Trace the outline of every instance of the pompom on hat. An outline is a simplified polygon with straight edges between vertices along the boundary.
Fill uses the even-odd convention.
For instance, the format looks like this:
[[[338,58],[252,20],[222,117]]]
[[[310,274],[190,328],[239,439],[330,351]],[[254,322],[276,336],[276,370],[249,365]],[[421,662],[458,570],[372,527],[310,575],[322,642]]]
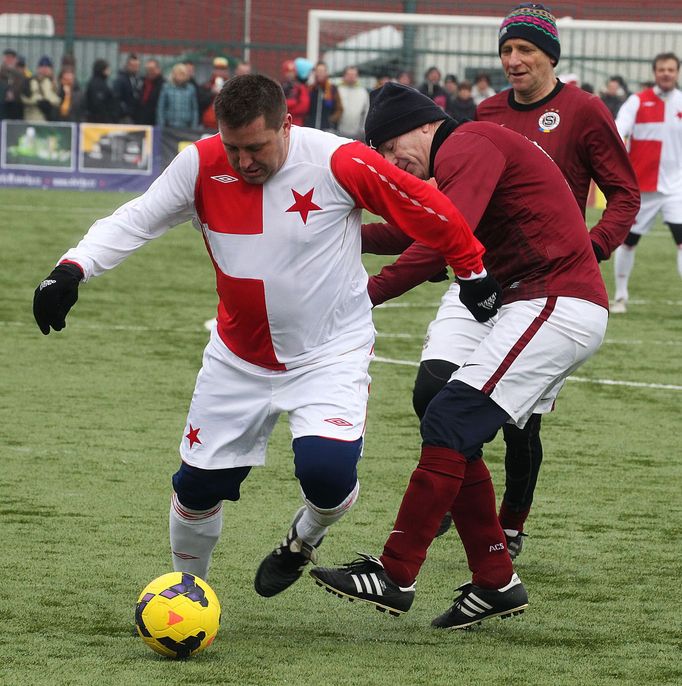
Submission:
[[[542,50],[558,63],[561,51],[557,26],[555,17],[551,13],[544,5],[537,3],[524,3],[517,6],[504,18],[499,31],[499,52],[501,52],[502,46],[507,40],[515,38],[527,40]]]

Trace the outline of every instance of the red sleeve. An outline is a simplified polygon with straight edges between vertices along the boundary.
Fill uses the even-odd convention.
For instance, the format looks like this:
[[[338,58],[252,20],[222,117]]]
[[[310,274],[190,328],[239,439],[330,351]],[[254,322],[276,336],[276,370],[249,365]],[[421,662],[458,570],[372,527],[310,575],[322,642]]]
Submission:
[[[483,271],[482,257],[485,249],[474,236],[462,214],[440,191],[389,163],[376,152],[358,141],[340,146],[333,154],[330,163],[332,171],[338,181],[355,200],[357,205],[383,217],[416,240],[420,241],[442,254],[458,276],[465,279]]]
[[[385,223],[370,223],[362,225],[361,233],[362,243],[362,253],[366,253],[378,255],[399,255],[413,243],[413,239],[408,236],[398,228]]]
[[[415,242],[393,263],[382,268],[378,274],[370,277],[368,285],[368,294],[373,305],[378,305],[388,300],[399,296],[440,273],[446,265],[445,260],[441,254],[426,246]]]
[[[599,246],[606,259],[624,241],[634,222],[640,205],[640,195],[636,177],[629,160],[627,152],[613,121],[611,114],[601,100],[595,99],[591,115],[584,124],[588,127],[586,138],[592,177],[605,196],[607,205],[600,219],[590,232],[590,239]]]

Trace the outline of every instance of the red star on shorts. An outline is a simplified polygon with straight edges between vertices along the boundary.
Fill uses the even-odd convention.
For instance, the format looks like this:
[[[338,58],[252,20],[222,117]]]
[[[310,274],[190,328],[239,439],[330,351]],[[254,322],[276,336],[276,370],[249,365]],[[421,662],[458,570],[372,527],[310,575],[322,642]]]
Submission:
[[[189,432],[185,437],[189,440],[190,444],[190,449],[193,447],[194,443],[202,444],[201,440],[197,437],[200,431],[200,428],[193,428],[191,424],[189,426],[190,429]]]
[[[299,212],[305,225],[307,222],[308,215],[310,211],[320,210],[323,209],[311,201],[312,199],[314,188],[312,188],[304,195],[302,195],[295,190],[291,188],[295,201],[295,202],[291,207],[286,210],[286,212]]]

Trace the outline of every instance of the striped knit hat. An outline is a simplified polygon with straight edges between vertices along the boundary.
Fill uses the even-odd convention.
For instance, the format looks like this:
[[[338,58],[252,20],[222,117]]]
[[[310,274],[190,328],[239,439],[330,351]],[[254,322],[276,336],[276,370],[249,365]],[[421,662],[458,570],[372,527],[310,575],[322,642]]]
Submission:
[[[535,3],[524,3],[515,7],[504,19],[500,27],[499,36],[499,52],[505,41],[514,38],[524,39],[534,44],[546,53],[557,63],[560,56],[560,42],[555,18],[547,8],[541,4]]]

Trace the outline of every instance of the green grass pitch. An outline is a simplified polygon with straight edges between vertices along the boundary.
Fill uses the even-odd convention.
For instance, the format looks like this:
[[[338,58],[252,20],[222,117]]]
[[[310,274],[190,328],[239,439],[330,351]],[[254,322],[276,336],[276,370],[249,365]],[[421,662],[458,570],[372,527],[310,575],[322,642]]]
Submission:
[[[252,472],[238,504],[226,504],[223,538],[215,556],[210,581],[223,605],[222,627],[213,646],[195,659],[176,663],[156,656],[133,634],[133,609],[139,591],[154,577],[171,570],[166,530],[171,475],[178,465],[177,446],[207,334],[202,325],[215,311],[213,273],[200,236],[188,226],[178,227],[110,273],[86,284],[62,334],[40,335],[30,312],[33,290],[63,252],[79,239],[94,219],[109,214],[127,195],[1,190],[0,336],[3,344],[0,383],[0,570],[0,683],[10,686],[43,685],[199,684],[362,686],[493,684],[681,684],[682,624],[679,606],[682,525],[680,415],[682,403],[682,285],[676,270],[674,242],[661,224],[641,242],[632,281],[630,313],[611,317],[606,341],[599,353],[565,385],[555,413],[544,420],[545,458],[525,548],[516,566],[530,594],[530,607],[521,618],[491,621],[471,633],[442,633],[429,628],[430,619],[450,605],[455,587],[469,578],[463,551],[453,532],[434,542],[420,578],[414,608],[399,620],[333,597],[316,587],[307,575],[287,592],[268,600],[255,595],[252,578],[259,561],[282,538],[299,503],[286,423],[279,422],[271,442],[267,467]],[[348,561],[356,551],[380,552],[419,452],[418,426],[411,409],[411,390],[424,332],[446,284],[426,284],[387,307],[375,309],[377,342],[359,503],[326,540],[320,554],[325,565]],[[499,438],[488,446],[486,456],[500,494],[503,474],[503,444]],[[612,266],[602,266],[611,293]],[[382,263],[374,257],[366,262],[371,273]]]

